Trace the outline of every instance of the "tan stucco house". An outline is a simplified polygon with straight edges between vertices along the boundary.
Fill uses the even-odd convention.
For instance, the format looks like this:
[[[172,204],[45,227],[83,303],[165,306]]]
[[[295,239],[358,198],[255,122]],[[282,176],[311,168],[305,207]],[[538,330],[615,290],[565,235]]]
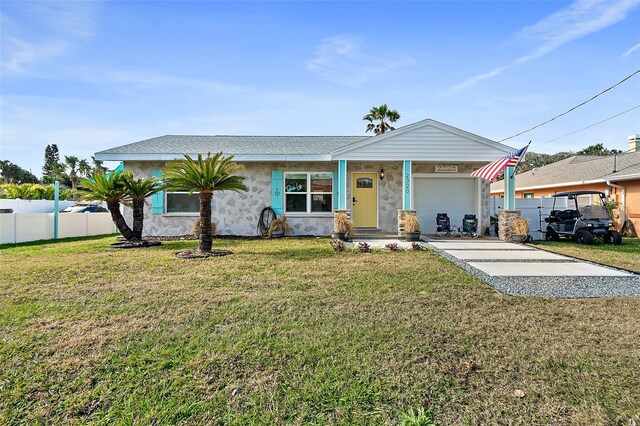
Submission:
[[[531,198],[546,197],[561,192],[579,190],[592,190],[604,192],[620,203],[620,215],[616,220],[619,226],[627,219],[632,221],[636,230],[640,230],[640,135],[633,135],[628,137],[629,151],[623,154],[606,156],[594,156],[578,155],[517,175],[515,181],[516,198]],[[491,184],[491,196],[504,196],[504,181],[499,181]]]

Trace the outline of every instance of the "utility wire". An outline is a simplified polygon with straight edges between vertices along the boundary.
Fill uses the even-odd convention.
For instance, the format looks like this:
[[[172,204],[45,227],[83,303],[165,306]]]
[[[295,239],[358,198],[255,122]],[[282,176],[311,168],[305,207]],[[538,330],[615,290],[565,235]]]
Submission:
[[[556,138],[547,141],[540,144],[540,145],[544,145],[548,143],[556,141],[563,138],[580,132],[584,130],[588,129],[622,115],[637,109],[640,108],[640,104],[631,108],[619,113],[585,127],[581,129],[577,130]]]
[[[634,72],[615,84],[607,88],[593,96],[587,100],[552,118],[544,122],[532,127],[528,129],[498,141],[499,143],[516,137],[529,132],[540,127],[549,123],[565,115],[590,102],[605,93],[609,91],[628,80],[634,76],[640,73],[640,68]]]

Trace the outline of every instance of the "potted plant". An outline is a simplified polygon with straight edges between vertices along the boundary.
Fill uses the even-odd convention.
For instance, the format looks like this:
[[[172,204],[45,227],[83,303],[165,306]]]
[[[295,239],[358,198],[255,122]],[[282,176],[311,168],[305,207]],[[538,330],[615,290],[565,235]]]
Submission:
[[[514,242],[518,242],[522,243],[528,238],[529,230],[529,224],[527,219],[520,217],[512,220],[510,225],[511,229],[511,238]]]
[[[403,236],[406,241],[418,241],[420,238],[420,223],[415,215],[411,215],[404,218],[403,231],[404,229]]]
[[[349,240],[353,233],[353,225],[352,221],[348,218],[347,214],[342,212],[335,215],[334,221],[334,231],[331,237],[335,239],[339,239],[345,241]]]
[[[278,238],[282,237],[286,234],[291,234],[291,226],[287,223],[286,216],[283,215],[279,218],[272,220],[269,226],[268,233],[268,237],[273,238]]]

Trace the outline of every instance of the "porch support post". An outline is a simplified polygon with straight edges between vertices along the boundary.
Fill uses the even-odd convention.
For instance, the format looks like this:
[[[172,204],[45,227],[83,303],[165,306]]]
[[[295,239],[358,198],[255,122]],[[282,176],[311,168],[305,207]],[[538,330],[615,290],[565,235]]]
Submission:
[[[504,210],[515,210],[515,180],[514,167],[506,167],[504,170]]]
[[[412,160],[404,160],[403,163],[403,181],[402,204],[402,209],[407,210],[412,209],[412,196],[411,198],[412,190]]]
[[[60,184],[57,179],[54,183],[54,203],[53,222],[54,220],[53,227],[53,239],[56,240],[58,239],[59,221],[59,200]]]
[[[347,160],[339,160],[338,163],[338,210],[347,210]]]

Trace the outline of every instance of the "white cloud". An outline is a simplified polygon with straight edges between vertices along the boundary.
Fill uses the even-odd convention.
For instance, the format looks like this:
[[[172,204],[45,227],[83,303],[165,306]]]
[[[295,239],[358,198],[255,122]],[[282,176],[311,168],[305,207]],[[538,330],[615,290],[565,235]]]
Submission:
[[[96,33],[98,2],[61,2],[52,1],[48,2],[13,2],[15,15],[24,15],[20,21],[21,25],[3,10],[2,23],[3,52],[0,65],[2,72],[9,74],[28,74],[30,65],[48,59],[63,55],[70,51],[74,44],[90,38]]]
[[[640,49],[640,43],[637,44],[629,49],[629,50],[622,55],[624,57],[628,56],[635,51]]]
[[[617,23],[626,18],[627,14],[636,6],[640,4],[640,0],[619,0],[609,1],[587,0],[576,0],[569,6],[539,21],[533,25],[523,28],[521,32],[521,36],[538,44],[536,48],[507,65],[497,67],[490,71],[470,78],[455,86],[452,90],[460,90],[472,87],[483,80],[494,77],[511,68],[541,57],[570,42],[601,30]]]
[[[411,65],[415,62],[413,58],[401,55],[389,55],[378,53],[374,55],[363,52],[361,46],[361,40],[353,37],[341,35],[325,39],[315,48],[315,56],[306,62],[307,69],[318,74],[328,80],[345,86],[354,87],[360,86],[374,77],[396,68]]]

